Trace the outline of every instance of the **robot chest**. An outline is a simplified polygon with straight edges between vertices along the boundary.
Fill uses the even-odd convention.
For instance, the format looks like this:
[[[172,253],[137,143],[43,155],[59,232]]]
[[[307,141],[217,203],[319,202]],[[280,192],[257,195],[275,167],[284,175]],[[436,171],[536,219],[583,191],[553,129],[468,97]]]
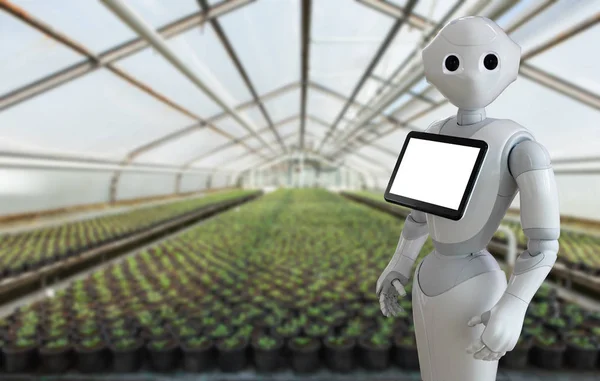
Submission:
[[[454,221],[434,215],[426,215],[432,238],[439,242],[453,243],[464,242],[478,233],[489,220],[494,206],[506,183],[511,177],[508,168],[508,162],[507,145],[510,139],[497,132],[484,130],[474,134],[471,138],[485,141],[488,145],[488,150],[462,219],[458,221]],[[514,185],[511,189],[514,197]]]

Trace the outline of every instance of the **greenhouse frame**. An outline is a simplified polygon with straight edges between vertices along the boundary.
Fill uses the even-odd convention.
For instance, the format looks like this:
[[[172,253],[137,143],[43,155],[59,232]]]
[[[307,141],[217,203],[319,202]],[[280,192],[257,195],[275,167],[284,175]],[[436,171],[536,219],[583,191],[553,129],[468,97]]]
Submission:
[[[52,295],[90,272],[155,242],[159,251],[184,245],[167,234],[189,234],[199,222],[211,234],[210,221],[233,221],[230,215],[260,202],[268,217],[293,230],[272,204],[289,205],[290,215],[294,203],[332,202],[332,214],[342,201],[378,215],[372,220],[406,218],[406,209],[384,202],[383,195],[408,132],[426,130],[433,122],[455,114],[457,109],[425,78],[421,52],[447,23],[462,16],[484,16],[496,22],[522,49],[519,77],[486,110],[489,117],[511,119],[526,127],[549,151],[558,187],[561,220],[567,231],[561,237],[561,250],[572,252],[559,260],[550,278],[560,297],[585,309],[600,311],[600,133],[600,75],[598,69],[600,30],[600,0],[30,0],[0,0],[0,171],[3,181],[0,197],[0,238],[6,254],[0,256],[0,316],[48,295],[48,283],[56,282]],[[509,268],[528,241],[520,229],[518,196],[488,250],[500,250]],[[94,241],[92,245],[39,252],[44,234],[71,239],[79,233]],[[566,373],[568,379],[587,380],[588,373]],[[341,199],[331,201],[322,189],[291,188],[323,188]],[[398,378],[397,374],[382,372],[382,379]],[[90,232],[84,226],[88,217],[94,221]],[[63,264],[84,256],[81,264]],[[521,378],[505,373],[505,380]],[[241,216],[260,214],[257,209]]]

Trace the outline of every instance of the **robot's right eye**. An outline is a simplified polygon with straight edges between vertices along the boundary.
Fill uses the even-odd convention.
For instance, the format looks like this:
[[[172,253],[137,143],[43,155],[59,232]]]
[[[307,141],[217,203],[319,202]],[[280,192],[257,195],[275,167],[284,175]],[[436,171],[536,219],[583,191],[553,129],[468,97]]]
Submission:
[[[444,63],[445,67],[448,71],[452,72],[456,71],[459,67],[460,66],[460,62],[459,58],[455,55],[451,55],[447,56]]]

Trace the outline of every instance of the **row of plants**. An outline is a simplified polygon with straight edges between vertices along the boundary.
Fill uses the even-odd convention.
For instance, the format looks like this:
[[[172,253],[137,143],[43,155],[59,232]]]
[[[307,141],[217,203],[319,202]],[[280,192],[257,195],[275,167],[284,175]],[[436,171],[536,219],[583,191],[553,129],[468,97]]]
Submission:
[[[19,308],[0,322],[2,369],[7,372],[63,372],[71,368],[84,372],[135,371],[146,365],[159,372],[181,369],[192,372],[202,372],[216,367],[225,372],[235,372],[252,366],[264,372],[287,368],[304,373],[327,367],[338,372],[347,372],[358,367],[376,370],[397,366],[407,369],[418,369],[409,283],[407,297],[400,301],[405,311],[394,318],[383,318],[373,289],[377,278],[392,254],[403,224],[395,218],[321,190],[287,190],[271,193],[256,201],[227,212],[207,222],[98,271],[60,291],[55,296]],[[561,303],[549,289],[544,287],[538,293],[529,310],[519,347],[526,360],[543,367],[568,366],[583,368],[597,365],[600,315],[587,313],[574,305]],[[508,355],[502,361],[507,366],[522,366]],[[420,256],[431,252],[432,245],[427,242]],[[562,353],[555,347],[557,342],[565,347]],[[585,357],[589,358],[586,363],[573,361]]]
[[[588,274],[596,276],[600,276],[600,235],[595,235],[582,232],[563,227],[559,241],[560,245],[558,261],[565,264],[568,268],[582,271]],[[520,223],[512,219],[505,218],[503,223],[511,228],[515,235],[521,248],[525,248],[527,244],[528,239],[523,232]],[[368,191],[363,191],[353,193],[359,196],[378,201],[385,202],[381,193]],[[493,238],[505,242],[506,238],[505,233],[501,232],[497,232]],[[409,210],[400,206],[396,206],[399,208]]]
[[[14,233],[0,234],[0,279],[17,275],[78,255],[86,251],[100,246],[144,231],[169,221],[198,211],[205,207],[246,195],[250,191],[238,190],[210,194],[203,197],[175,201],[164,204],[139,208],[133,210],[70,222],[65,224]]]

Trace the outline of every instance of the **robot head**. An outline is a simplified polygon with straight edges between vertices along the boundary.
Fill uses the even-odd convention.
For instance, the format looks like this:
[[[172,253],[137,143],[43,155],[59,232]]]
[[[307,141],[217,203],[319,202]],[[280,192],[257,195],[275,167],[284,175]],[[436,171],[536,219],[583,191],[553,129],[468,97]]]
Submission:
[[[453,21],[446,25],[423,51],[422,55],[426,81],[434,86],[454,105],[463,109],[476,109],[483,108],[491,103],[517,78],[520,60],[521,49],[495,22],[483,17],[464,17]]]

